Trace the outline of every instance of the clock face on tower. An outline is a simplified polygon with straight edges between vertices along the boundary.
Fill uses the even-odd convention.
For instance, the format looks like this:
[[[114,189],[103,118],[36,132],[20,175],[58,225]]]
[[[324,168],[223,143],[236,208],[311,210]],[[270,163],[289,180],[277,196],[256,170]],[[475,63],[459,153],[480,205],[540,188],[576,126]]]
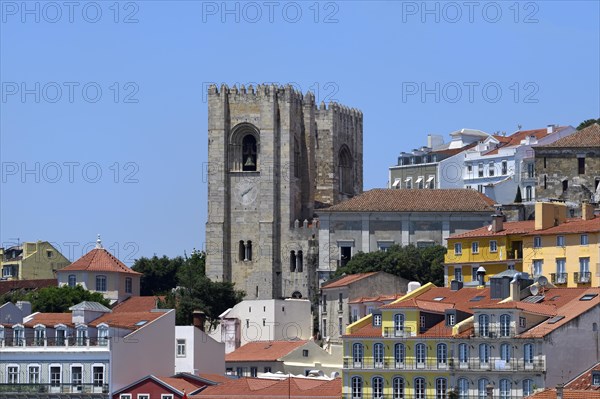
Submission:
[[[244,181],[237,184],[235,190],[235,194],[238,201],[240,203],[243,205],[249,205],[253,203],[256,199],[258,191],[256,184],[248,181]]]

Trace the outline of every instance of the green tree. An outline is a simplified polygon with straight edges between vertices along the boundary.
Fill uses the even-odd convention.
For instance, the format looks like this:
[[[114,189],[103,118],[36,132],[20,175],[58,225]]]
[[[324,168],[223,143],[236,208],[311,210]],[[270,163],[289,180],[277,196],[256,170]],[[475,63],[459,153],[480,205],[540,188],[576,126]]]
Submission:
[[[596,123],[600,124],[600,118],[596,119],[589,119],[582,122],[578,125],[577,130],[581,130],[587,127]]]
[[[68,311],[70,307],[84,301],[98,302],[109,308],[110,302],[104,298],[102,294],[95,292],[91,292],[78,285],[74,287],[64,285],[60,287],[48,287],[35,291],[30,292],[26,295],[25,299],[31,302],[33,312],[40,312],[62,313]]]
[[[422,248],[418,248],[413,245],[401,246],[395,245],[384,251],[379,251],[367,253],[359,252],[343,267],[339,268],[333,277],[338,277],[344,274],[352,274],[376,271],[382,271],[399,276],[411,281],[418,281],[422,283],[431,282],[439,286],[443,285],[444,278],[443,273],[443,264],[446,248],[439,245]]]
[[[160,258],[155,255],[151,258],[142,257],[136,260],[132,268],[136,272],[142,273],[140,284],[141,285],[140,294],[144,296],[163,295],[176,286],[177,282],[176,273],[182,266],[185,260],[181,257],[170,258],[164,255]]]
[[[234,284],[226,282],[213,282],[205,276],[205,264],[206,256],[204,252],[194,251],[189,257],[185,255],[183,263],[176,273],[177,288],[170,291],[159,305],[176,309],[176,325],[190,325],[193,321],[193,310],[202,310],[213,327],[217,325],[219,315],[241,301],[246,293],[234,289]]]

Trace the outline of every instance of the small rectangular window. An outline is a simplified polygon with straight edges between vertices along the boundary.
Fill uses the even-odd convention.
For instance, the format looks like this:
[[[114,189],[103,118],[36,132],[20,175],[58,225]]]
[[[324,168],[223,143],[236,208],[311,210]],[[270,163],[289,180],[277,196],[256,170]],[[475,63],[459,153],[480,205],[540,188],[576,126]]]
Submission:
[[[558,235],[556,239],[556,245],[560,247],[564,247],[565,245],[565,237],[561,235]]]
[[[596,386],[600,386],[600,373],[594,372],[592,374],[592,385]]]
[[[302,352],[302,356],[304,357],[308,357],[309,354],[309,350],[308,349],[304,349]]]
[[[497,241],[495,240],[490,240],[490,252],[494,253],[497,252]]]
[[[186,355],[186,344],[185,339],[177,339],[177,356],[180,357],[185,357]]]
[[[542,240],[540,236],[535,236],[534,239],[533,247],[536,248],[541,248],[542,246]]]
[[[526,328],[526,318],[524,317],[519,317],[519,327],[522,328]]]
[[[589,243],[589,239],[587,234],[582,234],[580,237],[580,245],[588,245]]]
[[[585,157],[578,157],[578,174],[585,174]]]
[[[479,253],[479,243],[477,241],[473,241],[475,242],[472,242],[472,253],[475,254]]]
[[[174,397],[174,395],[172,394],[161,394],[161,399],[173,399]]]
[[[458,255],[462,255],[462,244],[460,243],[455,243],[454,246],[454,252],[455,256]]]
[[[376,326],[381,326],[382,319],[382,315],[380,314],[374,314],[373,317],[373,325]]]

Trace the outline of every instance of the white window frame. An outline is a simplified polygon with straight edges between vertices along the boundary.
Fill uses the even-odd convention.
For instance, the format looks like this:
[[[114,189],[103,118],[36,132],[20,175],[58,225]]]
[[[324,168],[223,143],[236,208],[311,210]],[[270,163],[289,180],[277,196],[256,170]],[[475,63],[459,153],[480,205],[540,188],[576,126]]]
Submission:
[[[543,259],[534,259],[532,264],[533,270],[533,275],[536,276],[541,276],[543,273]]]
[[[462,243],[460,242],[456,242],[458,243],[454,243],[454,255],[457,256],[461,256],[462,254]],[[458,248],[458,252],[457,250]]]
[[[60,376],[57,387],[58,386],[59,388],[63,383],[63,369],[62,364],[55,363],[51,363],[48,367],[48,382],[51,390],[53,386],[52,383],[52,368],[59,368],[60,371],[59,376]]]
[[[100,363],[93,363],[91,367],[91,375],[92,389],[94,392],[95,388],[100,388],[100,391],[102,391],[107,382],[106,368],[104,364]],[[102,384],[98,385],[96,385],[94,370],[97,366],[102,368]]]
[[[73,380],[73,368],[78,367],[82,368],[81,369],[81,379],[78,385],[82,385],[85,384],[84,377],[84,368],[83,364],[77,363],[75,363],[70,365],[69,370],[70,371],[69,378],[69,383],[74,387],[76,386],[74,381]]]
[[[108,290],[108,279],[106,275],[96,275],[95,278],[95,291],[100,292],[107,292]],[[103,280],[103,285],[102,283]]]
[[[408,189],[412,189],[413,187],[412,181],[412,177],[407,177],[405,180],[405,188]]]
[[[161,394],[161,399],[173,399],[174,397],[174,395],[172,394]]]
[[[459,281],[463,281],[462,267],[460,266],[455,266],[454,269],[454,280]]]
[[[537,249],[542,247],[542,237],[540,236],[534,236],[533,243],[533,248]]]
[[[6,374],[5,381],[7,384],[19,384],[20,382],[20,366],[19,364],[9,363],[8,365],[7,363],[5,370],[6,370]],[[12,368],[16,368],[16,381],[14,381],[14,382],[10,380],[10,376],[13,374],[8,371]]]
[[[490,252],[493,253],[494,253],[498,252],[497,241],[498,240],[490,240],[489,244]]]
[[[32,363],[27,365],[27,383],[32,384],[40,384],[41,382],[41,370],[42,372],[41,364],[36,363]],[[37,369],[37,382],[35,381],[31,381],[31,369],[33,368],[36,367]]]
[[[150,394],[148,393],[138,393],[137,395],[137,399],[150,399]]]
[[[132,399],[132,394],[120,394],[119,399]]]
[[[557,235],[556,240],[556,246],[559,247],[565,247],[566,240],[564,235]]]
[[[479,242],[477,241],[473,241],[471,244],[471,253],[474,254],[479,254]]]
[[[186,339],[182,339],[178,338],[176,340],[176,356],[179,357],[186,357],[187,349],[187,344]],[[183,348],[183,353],[180,352],[180,348]]]

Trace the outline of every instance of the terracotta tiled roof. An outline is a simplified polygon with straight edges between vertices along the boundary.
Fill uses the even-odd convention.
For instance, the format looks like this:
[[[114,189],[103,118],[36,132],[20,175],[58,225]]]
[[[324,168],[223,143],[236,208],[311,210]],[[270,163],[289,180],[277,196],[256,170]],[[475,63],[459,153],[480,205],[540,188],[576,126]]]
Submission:
[[[124,312],[143,312],[150,311],[157,308],[156,305],[158,300],[164,300],[165,296],[133,296],[118,304],[112,309],[113,313]]]
[[[376,337],[382,337],[382,326],[373,326],[372,323],[368,323],[352,333],[353,334],[345,335],[343,336],[348,337],[361,338]]]
[[[188,394],[195,391],[199,388],[206,385],[200,382],[192,382],[192,381],[177,377],[155,377],[159,380],[177,390],[181,392],[185,391]]]
[[[592,385],[592,371],[600,372],[600,363],[597,363],[585,372],[574,378],[565,385],[565,389],[582,390],[593,390],[600,391],[600,385]]]
[[[201,373],[197,374],[200,378],[201,378],[217,383],[223,383],[227,382],[231,380],[232,379],[228,377],[223,375],[217,374]]]
[[[472,313],[471,308],[473,306],[499,302],[499,299],[490,299],[490,291],[488,287],[483,289],[466,287],[456,291],[452,291],[449,287],[435,287],[414,298],[414,307],[419,307],[423,306],[425,310],[429,309],[431,311],[443,312],[444,310],[452,307],[468,313]],[[409,300],[383,305],[380,309],[393,309],[406,307],[411,303],[409,298]],[[477,302],[471,302],[470,300],[478,296]]]
[[[388,301],[392,301],[397,299],[406,294],[402,293],[397,293],[399,294],[389,295],[381,295],[373,297],[361,297],[355,298],[349,301],[349,304],[354,304],[371,302],[375,302],[382,303]]]
[[[368,272],[366,273],[360,273],[344,276],[338,279],[332,280],[334,281],[324,283],[321,288],[336,288],[346,286],[363,279],[374,275],[381,272]]]
[[[520,146],[522,140],[527,139],[525,138],[533,136],[538,140],[548,135],[546,127],[542,129],[536,129],[532,130],[518,131],[507,137],[497,136],[493,137],[497,138],[502,144],[501,148]],[[498,154],[499,148],[485,153],[485,155],[489,155]],[[567,128],[567,126],[561,126],[556,128],[555,132],[550,134],[554,134],[563,130]],[[502,141],[499,139],[502,137]]]
[[[14,291],[28,291],[54,286],[58,286],[58,283],[56,279],[42,279],[38,280],[18,280],[0,281],[0,295],[6,294],[6,293]]]
[[[141,275],[141,274],[132,270],[111,254],[110,252],[103,248],[95,248],[70,265],[59,270],[57,273],[73,271],[91,271],[114,272],[126,273],[130,274]]]
[[[563,394],[563,399],[600,399],[600,391],[578,390],[564,389]],[[555,389],[547,389],[545,390],[526,397],[526,399],[556,399],[557,397]]]
[[[293,341],[256,341],[247,343],[234,351],[226,355],[225,360],[228,362],[255,361],[276,361],[298,348],[306,344],[309,341],[303,340],[295,340]]]
[[[49,328],[50,328],[58,324],[63,324],[67,326],[73,326],[71,313],[39,313],[34,315],[32,319],[23,325],[27,327],[32,327],[38,324],[42,324]]]
[[[557,314],[557,310],[556,306],[548,305],[540,303],[532,303],[522,302],[511,302],[490,304],[482,306],[475,306],[471,309],[518,309],[528,313],[536,314],[549,317],[553,316]]]
[[[493,211],[494,201],[475,190],[467,189],[373,189],[324,210],[320,212],[476,212]]]
[[[206,388],[193,397],[202,398],[217,398],[221,399],[238,398],[262,398],[281,399],[285,398],[298,399],[318,398],[323,399],[339,399],[342,395],[342,384],[341,379],[328,380],[324,380],[296,378],[277,380],[254,378],[242,378],[235,380],[231,380],[223,384],[209,387]]]
[[[537,148],[571,148],[594,147],[600,147],[600,125],[596,123],[594,124],[568,136],[567,136],[547,145],[536,147]]]
[[[115,313],[108,313],[92,321],[89,325],[96,326],[102,323],[106,323],[111,327],[119,327],[134,330],[142,327],[165,314],[164,312],[131,312],[127,313],[121,312]]]
[[[479,237],[486,237],[503,236],[515,234],[530,235],[570,234],[575,234],[587,232],[595,232],[600,231],[600,216],[589,220],[584,220],[580,218],[571,218],[560,224],[543,230],[535,230],[535,220],[511,222],[503,222],[503,230],[496,232],[489,230],[487,226],[461,233],[449,236],[453,239]]]

